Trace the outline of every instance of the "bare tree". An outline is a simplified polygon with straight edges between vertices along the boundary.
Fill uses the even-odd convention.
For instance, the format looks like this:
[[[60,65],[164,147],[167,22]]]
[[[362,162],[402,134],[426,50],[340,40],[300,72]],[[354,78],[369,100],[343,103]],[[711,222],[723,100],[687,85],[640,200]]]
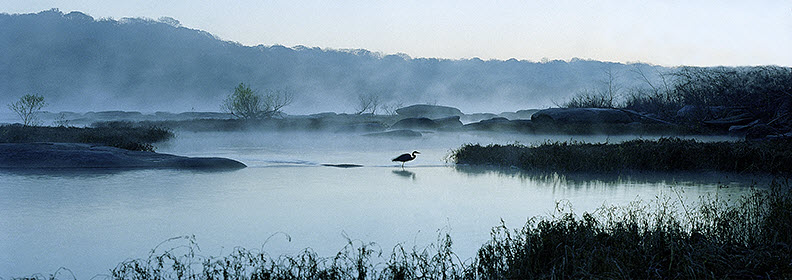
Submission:
[[[617,83],[618,74],[613,72],[612,68],[610,66],[604,70],[605,78],[602,82],[605,86],[602,95],[607,96],[607,107],[615,107],[615,100],[618,96],[619,92],[622,88],[621,84]]]
[[[282,109],[292,103],[294,99],[294,95],[291,91],[285,90],[267,90],[263,98],[263,109],[262,117],[265,118],[281,117],[283,114]]]
[[[370,112],[371,114],[375,114],[377,109],[381,106],[381,102],[379,94],[369,93],[371,94],[362,94],[358,96],[358,102],[356,106],[356,114],[362,114],[366,112]]]
[[[22,120],[24,126],[35,125],[39,125],[37,114],[46,104],[43,96],[32,94],[28,94],[23,96],[17,101],[8,105],[9,108],[16,113]]]
[[[583,89],[579,91],[563,105],[566,107],[571,108],[613,108],[617,106],[617,100],[623,87],[617,82],[618,74],[613,72],[610,67],[603,69],[604,78],[598,82],[602,85],[601,86],[588,89]]]
[[[381,106],[386,115],[397,115],[396,110],[401,108],[404,107],[404,103],[401,101],[395,101],[393,102],[388,104],[384,104]]]
[[[282,115],[282,109],[292,103],[293,99],[291,92],[284,90],[269,90],[262,96],[257,93],[244,83],[240,83],[235,89],[233,93],[227,97],[221,107],[223,111],[227,112],[240,119],[258,119],[278,117]]]

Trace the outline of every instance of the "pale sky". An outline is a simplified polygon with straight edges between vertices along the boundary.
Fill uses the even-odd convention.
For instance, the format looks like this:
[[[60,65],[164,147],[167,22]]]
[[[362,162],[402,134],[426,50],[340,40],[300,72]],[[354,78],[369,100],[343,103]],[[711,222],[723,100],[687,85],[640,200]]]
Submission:
[[[200,1],[188,0],[134,0],[120,1],[94,0],[0,0],[0,13],[28,13],[57,8],[65,13],[78,10],[97,18],[145,17],[155,19],[166,16],[179,20],[183,26],[207,31],[225,40],[235,41],[247,45],[279,45],[347,49],[361,48],[386,54],[405,53],[413,57],[504,59],[512,58],[539,61],[544,58],[568,60],[574,57],[619,62],[647,62],[666,66],[689,65],[773,65],[792,66],[792,0],[760,1],[638,1],[378,1],[289,1],[233,0]]]

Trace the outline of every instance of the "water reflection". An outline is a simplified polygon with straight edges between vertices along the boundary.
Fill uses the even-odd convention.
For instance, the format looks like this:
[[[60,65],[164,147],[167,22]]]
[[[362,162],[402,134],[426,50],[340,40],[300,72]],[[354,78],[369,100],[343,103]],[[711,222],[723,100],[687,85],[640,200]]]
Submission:
[[[499,176],[518,179],[525,183],[532,182],[541,185],[562,185],[578,187],[596,185],[619,185],[642,184],[652,184],[686,186],[707,185],[715,185],[720,187],[743,186],[767,186],[773,180],[773,176],[764,174],[743,174],[716,172],[629,172],[597,173],[569,173],[526,171],[516,168],[508,168],[489,166],[456,165],[452,168],[458,172],[470,176],[488,176],[493,174]]]
[[[405,170],[392,170],[392,173],[404,178],[410,179],[414,181],[416,180],[416,174],[413,172]]]

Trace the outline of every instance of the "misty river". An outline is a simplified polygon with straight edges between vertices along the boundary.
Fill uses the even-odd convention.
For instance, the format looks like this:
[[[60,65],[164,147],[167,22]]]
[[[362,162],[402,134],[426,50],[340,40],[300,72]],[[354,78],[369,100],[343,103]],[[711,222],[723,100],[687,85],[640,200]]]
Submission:
[[[87,279],[98,274],[106,274],[119,263],[130,258],[146,258],[151,250],[161,242],[175,236],[194,235],[204,256],[228,255],[236,246],[267,251],[270,255],[295,254],[309,247],[322,256],[331,256],[340,251],[349,239],[373,242],[387,255],[395,245],[422,248],[437,240],[439,234],[451,234],[454,252],[463,260],[473,257],[477,249],[489,239],[490,230],[503,221],[510,228],[520,228],[530,217],[552,215],[557,202],[569,203],[577,214],[611,204],[622,205],[638,199],[649,201],[660,195],[672,195],[693,202],[706,193],[736,197],[747,192],[754,178],[720,174],[690,174],[642,175],[615,177],[569,176],[554,174],[526,174],[515,170],[453,165],[447,157],[464,143],[512,143],[533,144],[548,141],[579,140],[593,142],[618,142],[639,137],[516,135],[473,133],[436,133],[412,140],[363,137],[349,134],[291,133],[200,133],[178,132],[175,139],[158,145],[158,152],[190,156],[216,156],[233,158],[249,165],[246,169],[219,172],[168,170],[0,170],[0,275],[4,278],[53,273],[60,267],[70,268],[78,279]],[[422,152],[417,159],[401,167],[390,159],[413,150]],[[360,164],[357,168],[328,167],[321,164]],[[707,138],[703,140],[721,140],[725,138]]]

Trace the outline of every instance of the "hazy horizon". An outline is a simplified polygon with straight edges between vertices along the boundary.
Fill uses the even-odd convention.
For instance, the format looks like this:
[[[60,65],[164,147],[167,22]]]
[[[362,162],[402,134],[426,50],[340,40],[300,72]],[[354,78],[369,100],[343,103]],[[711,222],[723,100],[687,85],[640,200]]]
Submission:
[[[417,58],[507,60],[511,58],[530,61],[584,59],[624,63],[641,62],[664,66],[743,66],[766,65],[792,66],[792,54],[783,47],[792,44],[792,3],[781,1],[762,1],[746,3],[734,1],[698,1],[694,3],[675,1],[636,3],[625,1],[611,1],[604,3],[568,1],[539,4],[516,1],[500,2],[496,5],[481,5],[476,2],[425,1],[403,3],[377,2],[355,3],[346,1],[327,3],[319,1],[301,2],[218,2],[195,4],[188,1],[150,1],[108,4],[104,2],[48,0],[49,1],[0,3],[0,12],[12,14],[33,13],[56,8],[64,12],[79,11],[96,18],[175,18],[184,27],[206,31],[222,39],[248,46],[261,45],[305,46],[339,50],[350,49],[364,49],[385,54],[404,54]]]

